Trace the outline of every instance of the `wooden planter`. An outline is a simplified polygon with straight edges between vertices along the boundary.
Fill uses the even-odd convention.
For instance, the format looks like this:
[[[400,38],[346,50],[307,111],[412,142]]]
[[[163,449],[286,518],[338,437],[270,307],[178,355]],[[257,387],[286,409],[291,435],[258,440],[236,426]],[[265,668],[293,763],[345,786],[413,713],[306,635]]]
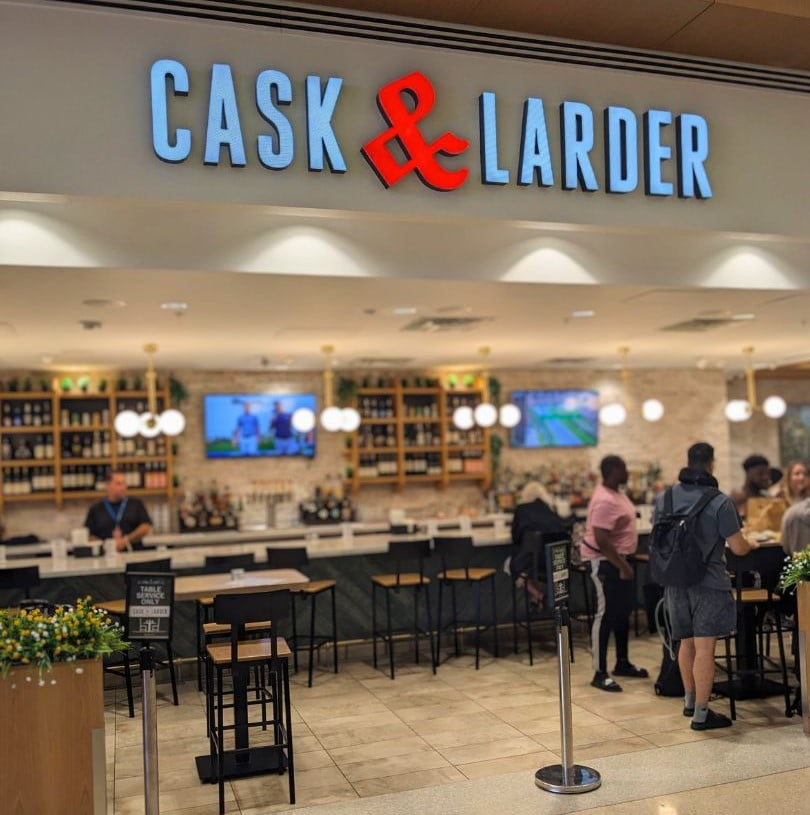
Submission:
[[[106,757],[102,666],[100,660],[84,660],[74,663],[59,663],[49,672],[43,674],[44,685],[39,685],[40,678],[37,669],[13,668],[5,679],[0,676],[0,721],[3,725],[0,740],[0,808],[7,815],[106,815]]]
[[[807,690],[810,686],[810,677],[807,672],[810,668],[810,582],[805,581],[798,585],[797,591],[799,641],[799,652],[801,679],[802,716],[805,735],[810,736],[810,694]]]

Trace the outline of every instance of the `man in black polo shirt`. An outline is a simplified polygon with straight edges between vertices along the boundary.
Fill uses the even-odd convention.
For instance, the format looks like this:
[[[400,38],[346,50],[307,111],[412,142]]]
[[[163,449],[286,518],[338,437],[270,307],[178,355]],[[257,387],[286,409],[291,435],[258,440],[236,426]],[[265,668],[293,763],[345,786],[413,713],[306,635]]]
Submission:
[[[106,498],[89,508],[85,523],[91,538],[102,540],[114,538],[118,552],[143,548],[142,539],[151,532],[151,520],[143,503],[137,498],[127,496],[127,487],[125,474],[120,472],[110,472],[106,482]]]

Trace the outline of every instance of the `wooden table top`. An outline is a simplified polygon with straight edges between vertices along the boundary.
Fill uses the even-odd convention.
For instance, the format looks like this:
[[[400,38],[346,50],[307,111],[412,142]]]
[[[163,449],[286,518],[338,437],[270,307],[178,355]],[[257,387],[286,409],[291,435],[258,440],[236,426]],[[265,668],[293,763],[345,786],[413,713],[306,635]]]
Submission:
[[[190,600],[222,594],[246,593],[267,590],[277,590],[298,587],[309,582],[309,577],[294,569],[267,569],[269,570],[247,571],[237,580],[233,580],[230,573],[210,574],[178,577],[175,581],[175,601]]]

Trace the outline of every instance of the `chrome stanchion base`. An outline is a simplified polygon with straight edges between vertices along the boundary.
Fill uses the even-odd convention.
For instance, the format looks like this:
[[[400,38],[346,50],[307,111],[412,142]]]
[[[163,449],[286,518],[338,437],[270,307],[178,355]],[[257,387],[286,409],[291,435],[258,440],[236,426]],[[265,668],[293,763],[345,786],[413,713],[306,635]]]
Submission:
[[[569,769],[567,783],[564,778],[562,765],[557,764],[547,766],[538,770],[535,775],[535,785],[549,792],[564,794],[573,794],[582,793],[594,790],[600,787],[602,780],[600,774],[595,769],[575,764]]]

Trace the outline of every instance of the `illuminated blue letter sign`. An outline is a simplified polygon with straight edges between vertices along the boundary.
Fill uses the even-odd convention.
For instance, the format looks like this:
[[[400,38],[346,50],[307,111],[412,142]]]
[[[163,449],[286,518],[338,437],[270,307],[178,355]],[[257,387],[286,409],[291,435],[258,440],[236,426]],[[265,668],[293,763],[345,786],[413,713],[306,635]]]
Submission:
[[[267,168],[277,170],[284,169],[292,163],[294,156],[294,144],[292,127],[287,117],[279,111],[276,105],[290,104],[292,100],[292,89],[289,77],[279,71],[265,70],[258,75],[256,82],[256,103],[261,116],[275,128],[277,138],[271,135],[258,135],[257,144],[259,160]],[[274,89],[276,98],[274,104],[273,93]]]
[[[519,185],[531,185],[536,177],[538,185],[545,186],[553,186],[553,175],[544,108],[542,99],[529,97],[524,104],[520,157]]]
[[[213,64],[212,69],[204,163],[208,165],[219,165],[221,149],[225,145],[229,152],[231,166],[245,166],[246,161],[235,91],[230,66],[226,64]]]
[[[479,98],[479,113],[480,151],[482,171],[482,180],[484,184],[498,184],[503,185],[509,183],[509,170],[498,167],[496,100],[495,94],[491,92],[483,92]]]
[[[593,113],[586,104],[577,102],[563,102],[561,106],[561,133],[563,164],[563,188],[569,190],[576,189],[578,185],[585,191],[596,191],[598,186],[589,156],[594,144],[594,132]]]
[[[647,195],[668,196],[673,195],[673,183],[663,180],[662,171],[662,164],[671,158],[672,150],[669,145],[662,144],[662,128],[672,123],[672,115],[670,111],[650,109],[644,116],[645,168],[645,190]]]
[[[323,171],[325,158],[328,163],[331,171],[338,173],[346,172],[347,168],[332,127],[331,121],[342,86],[343,80],[338,77],[329,77],[322,94],[320,76],[310,75],[306,81],[307,124],[308,166],[309,171]]]
[[[185,128],[177,129],[174,133],[174,144],[170,142],[167,105],[167,79],[172,79],[174,95],[187,95],[189,91],[189,80],[186,68],[178,61],[166,59],[156,60],[151,69],[151,101],[153,150],[161,160],[172,163],[179,163],[188,158],[191,148],[191,131]]]
[[[637,119],[634,113],[627,108],[610,106],[605,111],[604,117],[605,127],[605,147],[606,191],[610,193],[630,193],[638,187]]]
[[[704,198],[712,198],[712,191],[704,165],[709,153],[708,126],[704,118],[695,114],[682,114],[677,117],[677,128],[676,132],[678,156],[678,178],[679,196],[683,198],[693,197]]]

